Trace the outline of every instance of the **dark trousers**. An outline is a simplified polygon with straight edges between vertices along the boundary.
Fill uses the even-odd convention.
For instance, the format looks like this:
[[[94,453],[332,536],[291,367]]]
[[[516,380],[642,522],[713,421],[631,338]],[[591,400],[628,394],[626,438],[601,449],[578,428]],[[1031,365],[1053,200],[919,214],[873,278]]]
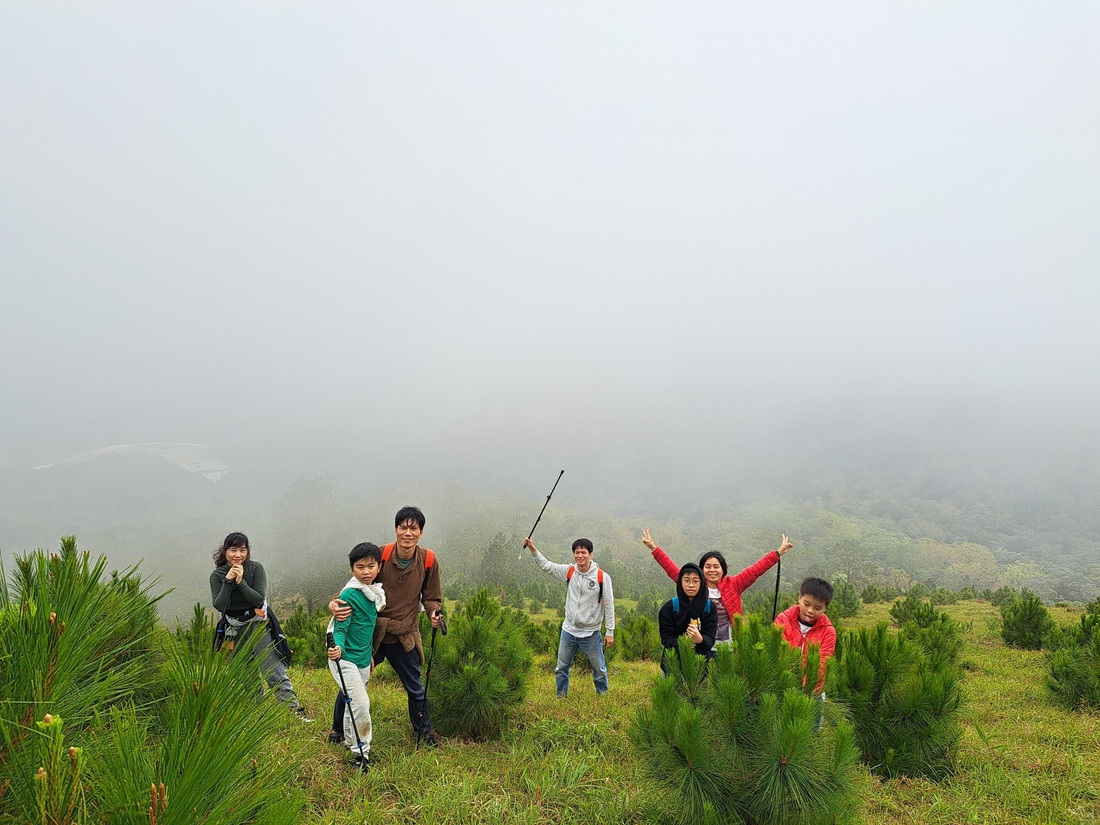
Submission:
[[[420,656],[415,648],[406,652],[400,642],[388,644],[383,644],[378,648],[373,657],[376,665],[387,659],[401,681],[407,694],[409,715],[414,732],[419,736],[425,736],[431,730],[430,717],[426,694],[421,678]],[[333,719],[333,730],[342,731],[345,702],[342,693],[338,691],[334,706]]]

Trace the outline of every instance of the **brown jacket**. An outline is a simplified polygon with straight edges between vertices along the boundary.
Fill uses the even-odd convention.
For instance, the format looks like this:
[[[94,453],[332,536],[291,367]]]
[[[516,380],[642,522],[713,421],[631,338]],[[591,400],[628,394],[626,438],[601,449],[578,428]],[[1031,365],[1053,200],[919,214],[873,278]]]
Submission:
[[[417,545],[412,562],[404,571],[397,565],[397,548],[383,566],[378,579],[383,585],[386,596],[386,607],[378,615],[378,625],[382,643],[401,642],[405,650],[417,648],[423,660],[423,652],[417,621],[421,601],[429,615],[442,608],[439,554],[434,554],[434,563],[428,571],[425,567],[426,549]]]

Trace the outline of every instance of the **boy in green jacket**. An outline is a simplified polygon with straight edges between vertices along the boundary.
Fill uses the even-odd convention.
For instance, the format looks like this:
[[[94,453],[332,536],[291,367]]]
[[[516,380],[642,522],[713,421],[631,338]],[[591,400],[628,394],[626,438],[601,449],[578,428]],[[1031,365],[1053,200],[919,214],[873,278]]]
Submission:
[[[369,543],[360,543],[350,551],[349,560],[352,576],[338,597],[351,607],[351,614],[343,620],[331,620],[329,628],[336,646],[328,650],[330,671],[339,686],[346,691],[351,713],[344,716],[344,742],[347,748],[355,754],[355,767],[364,772],[369,771],[369,751],[372,735],[369,699],[366,688],[371,673],[374,635],[378,614],[385,606],[385,594],[381,583],[374,583],[382,565],[382,554],[379,546]]]

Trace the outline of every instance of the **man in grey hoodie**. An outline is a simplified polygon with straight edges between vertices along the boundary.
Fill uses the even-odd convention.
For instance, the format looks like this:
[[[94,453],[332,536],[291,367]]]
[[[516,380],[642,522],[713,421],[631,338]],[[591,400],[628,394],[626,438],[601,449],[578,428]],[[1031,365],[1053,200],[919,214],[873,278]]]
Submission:
[[[613,592],[611,578],[592,560],[593,543],[587,538],[576,539],[571,548],[575,564],[569,565],[553,563],[546,559],[528,538],[524,543],[541,569],[566,584],[567,590],[564,621],[562,626],[555,672],[557,696],[562,697],[568,694],[571,665],[578,651],[583,651],[592,665],[596,694],[606,693],[608,689],[607,668],[602,649],[613,644],[615,619]],[[601,641],[601,626],[605,623],[606,629]]]

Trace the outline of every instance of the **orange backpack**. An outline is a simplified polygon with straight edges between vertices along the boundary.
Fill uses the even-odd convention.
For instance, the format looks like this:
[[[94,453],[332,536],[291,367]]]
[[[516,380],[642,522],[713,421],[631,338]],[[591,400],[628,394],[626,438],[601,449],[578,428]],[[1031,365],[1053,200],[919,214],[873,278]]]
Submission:
[[[431,549],[425,548],[425,574],[421,589],[422,593],[426,586],[431,569],[434,565],[435,557],[434,553]],[[382,563],[385,564],[390,558],[395,547],[395,543],[385,544],[382,550]]]
[[[382,564],[386,563],[390,558],[395,547],[394,543],[383,545],[382,552]],[[425,566],[426,570],[430,570],[433,566],[435,557],[434,552],[430,549],[424,547],[426,556],[425,559]]]

